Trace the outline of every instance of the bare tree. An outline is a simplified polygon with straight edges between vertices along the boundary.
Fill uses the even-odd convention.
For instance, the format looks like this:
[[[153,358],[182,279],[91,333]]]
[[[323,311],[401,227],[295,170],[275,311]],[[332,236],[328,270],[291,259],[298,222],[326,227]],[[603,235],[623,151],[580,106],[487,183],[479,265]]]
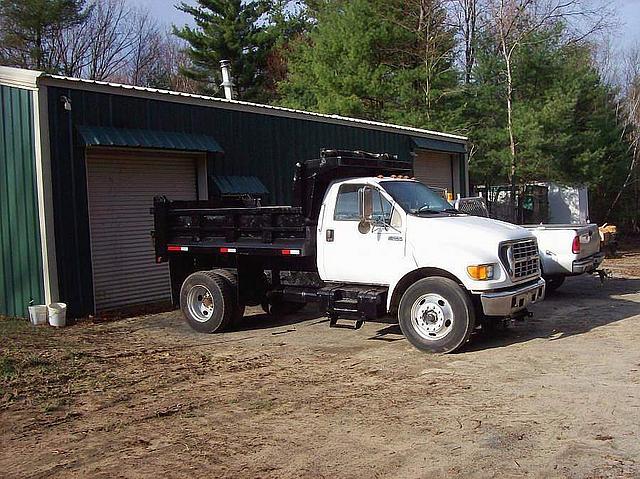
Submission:
[[[605,216],[606,221],[623,194],[629,187],[633,185],[636,216],[632,221],[634,229],[638,231],[637,216],[640,188],[638,173],[638,167],[640,163],[640,44],[636,44],[623,54],[618,80],[621,90],[618,113],[623,125],[623,134],[629,145],[630,160],[625,179],[613,200]]]
[[[58,32],[52,41],[52,62],[58,66],[58,72],[64,75],[79,77],[83,75],[89,64],[89,57],[88,53],[91,47],[92,37],[89,22],[84,22],[73,27]]]
[[[149,11],[141,8],[132,8],[123,0],[94,0],[90,3],[86,20],[58,32],[53,41],[52,56],[58,71],[65,75],[104,81],[111,81],[136,85],[175,89],[192,92],[196,87],[181,75],[180,67],[188,64],[189,60],[185,52],[185,45],[156,22]]]
[[[191,60],[187,52],[187,44],[182,40],[168,32],[161,43],[160,50],[160,58],[159,67],[163,73],[166,79],[164,88],[172,90],[190,93],[196,93],[201,88],[201,84],[195,80],[189,78],[182,74],[182,69],[191,65]]]
[[[510,146],[510,164],[509,177],[511,185],[511,197],[512,207],[515,206],[515,198],[517,179],[517,143],[514,132],[513,119],[514,84],[513,80],[514,56],[522,46],[535,41],[534,35],[559,24],[565,25],[565,43],[574,43],[585,39],[606,27],[607,13],[602,5],[592,6],[588,0],[485,0],[487,4],[486,12],[488,25],[497,42],[504,65],[506,88],[505,104],[507,113],[507,124]]]
[[[95,13],[89,19],[89,27],[93,39],[90,46],[89,53],[88,78],[96,80],[106,80],[112,78],[124,69],[135,45],[136,34],[135,29],[135,22],[130,21],[135,12],[127,6],[123,0],[103,0],[96,3]]]
[[[480,6],[478,0],[454,0],[452,5],[458,28],[462,40],[464,81],[466,85],[471,82],[473,69],[476,61],[476,46],[480,15]]]

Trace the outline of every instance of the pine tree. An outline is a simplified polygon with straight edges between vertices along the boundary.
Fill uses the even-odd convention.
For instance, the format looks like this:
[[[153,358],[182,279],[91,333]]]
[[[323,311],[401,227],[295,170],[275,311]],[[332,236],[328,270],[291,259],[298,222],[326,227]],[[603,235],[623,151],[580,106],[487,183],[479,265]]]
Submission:
[[[220,60],[230,60],[236,90],[240,99],[254,101],[264,100],[265,94],[264,86],[266,81],[265,71],[268,54],[274,41],[268,33],[268,25],[263,21],[270,6],[270,0],[259,0],[248,2],[241,0],[198,0],[198,6],[193,6],[183,3],[178,6],[180,10],[193,16],[196,27],[174,28],[174,34],[186,41],[190,45],[187,51],[193,66],[182,70],[186,76],[201,83],[203,93],[219,93],[221,84]]]
[[[314,4],[313,12],[315,23],[308,36],[300,40],[289,60],[289,78],[280,84],[280,91],[285,105],[328,113],[335,113],[377,120],[384,120],[421,127],[442,128],[446,110],[444,106],[448,92],[457,86],[457,74],[453,67],[454,31],[448,27],[444,3],[439,0],[354,0],[350,1],[331,0]]]

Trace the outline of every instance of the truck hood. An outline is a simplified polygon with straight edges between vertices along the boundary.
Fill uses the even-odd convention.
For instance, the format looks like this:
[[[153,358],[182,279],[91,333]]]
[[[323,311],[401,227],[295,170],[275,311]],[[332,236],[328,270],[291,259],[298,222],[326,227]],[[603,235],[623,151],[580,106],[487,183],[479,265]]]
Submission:
[[[511,282],[499,258],[500,244],[506,241],[533,239],[533,234],[525,228],[501,221],[481,217],[462,215],[447,215],[419,216],[407,215],[407,255],[412,257],[416,267],[434,266],[453,273],[462,281],[469,290],[489,289],[510,286]],[[466,272],[466,266],[475,264],[496,264],[498,269],[494,280],[481,282],[471,281]]]
[[[502,221],[482,217],[463,215],[443,215],[441,216],[409,216],[410,225],[418,230],[425,228],[429,230],[432,234],[434,230],[440,231],[445,235],[447,241],[457,238],[467,241],[471,238],[474,242],[483,242],[496,244],[505,241],[534,237],[528,229]]]

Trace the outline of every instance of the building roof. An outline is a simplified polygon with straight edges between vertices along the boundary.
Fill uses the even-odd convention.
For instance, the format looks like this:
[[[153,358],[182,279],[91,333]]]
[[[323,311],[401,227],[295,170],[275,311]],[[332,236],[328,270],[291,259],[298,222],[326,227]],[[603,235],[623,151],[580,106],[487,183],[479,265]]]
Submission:
[[[463,136],[423,129],[355,118],[311,112],[282,107],[188,93],[145,87],[55,75],[51,75],[36,71],[4,67],[0,67],[0,84],[36,90],[40,85],[82,89],[101,92],[131,96],[151,98],[160,100],[242,111],[255,113],[351,126],[406,134],[417,137],[436,139],[457,143],[467,143],[467,137]]]

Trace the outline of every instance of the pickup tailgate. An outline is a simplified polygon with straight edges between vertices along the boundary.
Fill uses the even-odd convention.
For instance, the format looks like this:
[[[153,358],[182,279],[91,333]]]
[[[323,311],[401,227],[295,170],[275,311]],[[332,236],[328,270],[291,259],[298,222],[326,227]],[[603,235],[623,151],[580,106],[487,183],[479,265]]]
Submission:
[[[580,226],[575,228],[576,235],[579,237],[580,245],[580,251],[577,256],[579,260],[585,258],[592,256],[600,251],[600,240],[598,228],[597,224],[587,224],[589,225]]]

